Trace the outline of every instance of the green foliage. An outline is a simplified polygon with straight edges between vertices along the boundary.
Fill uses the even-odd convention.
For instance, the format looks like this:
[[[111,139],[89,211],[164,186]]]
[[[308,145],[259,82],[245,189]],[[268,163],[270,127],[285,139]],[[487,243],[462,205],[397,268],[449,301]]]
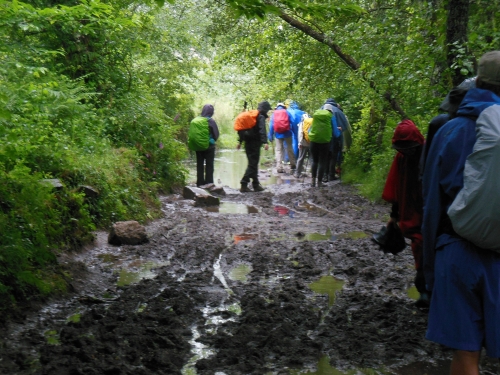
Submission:
[[[165,18],[150,7],[130,7],[126,0],[120,5],[91,0],[57,5],[41,0],[30,4],[17,1],[0,1],[0,180],[0,222],[2,226],[0,237],[0,305],[5,309],[32,296],[64,289],[65,279],[58,270],[55,254],[78,247],[93,239],[92,231],[98,226],[105,228],[115,221],[133,219],[144,222],[161,214],[157,194],[184,183],[186,172],[180,163],[186,154],[186,146],[177,140],[190,116],[192,99],[182,81],[199,63],[189,59],[191,38],[184,28],[173,30],[161,23]],[[60,180],[64,188],[55,191],[39,181],[48,178]],[[82,185],[89,185],[99,192],[96,197],[85,197],[82,192]],[[182,51],[172,41],[184,43]]]

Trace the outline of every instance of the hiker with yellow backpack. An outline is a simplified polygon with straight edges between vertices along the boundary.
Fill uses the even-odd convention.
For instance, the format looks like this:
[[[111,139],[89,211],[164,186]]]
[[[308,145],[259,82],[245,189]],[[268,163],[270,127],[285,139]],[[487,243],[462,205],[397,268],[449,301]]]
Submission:
[[[293,177],[300,178],[302,171],[305,158],[309,157],[310,151],[310,147],[309,130],[311,126],[313,119],[306,113],[304,113],[298,126],[298,143],[299,155],[298,155],[296,172]]]
[[[321,188],[323,177],[325,173],[328,160],[329,150],[330,144],[332,137],[337,138],[341,137],[341,132],[338,127],[334,114],[334,107],[330,104],[324,104],[323,109],[319,109],[314,112],[312,124],[309,131],[310,147],[310,151],[312,158],[311,173],[312,177],[311,186],[316,187],[316,177],[317,179],[317,186]]]

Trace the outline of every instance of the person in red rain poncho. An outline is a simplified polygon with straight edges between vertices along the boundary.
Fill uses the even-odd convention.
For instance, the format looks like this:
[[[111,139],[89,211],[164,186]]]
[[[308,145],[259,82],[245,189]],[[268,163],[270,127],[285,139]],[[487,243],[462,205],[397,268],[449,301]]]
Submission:
[[[423,271],[423,256],[421,227],[423,212],[423,203],[421,183],[419,176],[419,162],[424,142],[424,137],[414,123],[407,119],[399,123],[396,127],[392,141],[392,147],[398,151],[391,166],[381,198],[392,204],[391,217],[388,225],[398,224],[404,236],[411,240],[411,247],[417,273],[415,279],[415,285],[420,295],[417,306],[428,307],[430,298],[426,289]]]

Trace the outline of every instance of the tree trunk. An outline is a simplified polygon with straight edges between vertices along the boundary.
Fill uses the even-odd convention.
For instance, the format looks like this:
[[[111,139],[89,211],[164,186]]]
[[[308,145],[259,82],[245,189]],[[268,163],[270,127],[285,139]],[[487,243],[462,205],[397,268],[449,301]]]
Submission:
[[[353,57],[345,53],[338,44],[335,43],[323,33],[317,31],[308,25],[301,22],[283,12],[279,16],[279,17],[293,27],[303,32],[312,38],[326,45],[333,50],[342,61],[352,70],[360,74],[361,76],[375,92],[379,93],[382,97],[388,101],[392,109],[396,112],[403,118],[407,118],[406,114],[397,101],[389,91],[382,93],[378,91],[375,81],[366,77],[366,73],[360,70],[361,64],[356,61]]]
[[[449,0],[448,5],[447,31],[446,34],[447,56],[447,64],[450,68],[457,59],[457,52],[454,43],[458,43],[459,47],[464,46],[468,39],[467,34],[467,28],[469,16],[469,8],[470,0]],[[454,86],[458,85],[464,80],[464,76],[460,72],[461,67],[458,67],[452,70],[452,81]]]

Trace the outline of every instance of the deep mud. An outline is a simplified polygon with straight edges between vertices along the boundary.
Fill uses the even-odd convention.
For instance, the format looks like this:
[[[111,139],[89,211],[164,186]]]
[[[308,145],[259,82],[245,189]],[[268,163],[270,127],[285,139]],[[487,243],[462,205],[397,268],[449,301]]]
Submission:
[[[265,192],[241,194],[235,190],[223,198],[219,213],[196,207],[178,195],[162,197],[164,217],[147,226],[150,243],[138,246],[111,246],[106,243],[106,233],[98,233],[95,246],[61,260],[71,270],[79,270],[73,283],[75,294],[48,304],[39,311],[29,313],[22,323],[13,323],[1,334],[0,373],[7,374],[314,374],[446,374],[451,351],[425,340],[427,312],[416,308],[410,295],[414,273],[410,248],[397,256],[382,253],[370,238],[388,218],[389,207],[371,203],[357,194],[355,188],[336,181],[321,189],[308,187],[306,183],[298,181],[292,184],[270,185]],[[485,373],[495,373],[495,365],[484,360]]]

